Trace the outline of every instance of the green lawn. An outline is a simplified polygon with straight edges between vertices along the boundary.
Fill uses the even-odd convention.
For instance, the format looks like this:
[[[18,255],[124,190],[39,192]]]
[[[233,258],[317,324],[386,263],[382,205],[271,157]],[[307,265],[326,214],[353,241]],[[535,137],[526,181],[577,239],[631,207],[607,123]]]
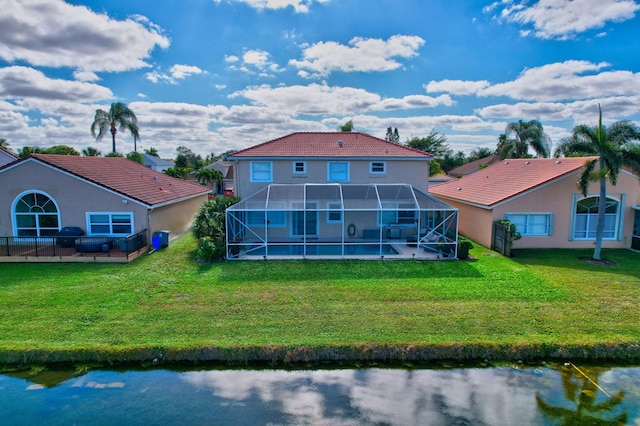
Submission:
[[[510,260],[478,246],[471,252],[476,261],[307,261],[227,262],[204,265],[194,262],[195,240],[187,234],[164,249],[127,264],[0,264],[0,362],[16,362],[21,352],[29,355],[25,359],[66,360],[83,353],[97,353],[115,360],[119,354],[146,351],[147,355],[211,348],[228,352],[240,348],[303,348],[399,347],[528,347],[546,348],[619,345],[637,352],[640,341],[640,254],[624,250],[604,250],[604,257],[619,264],[611,268],[583,264],[578,257],[591,255],[590,251],[552,250],[520,251]]]

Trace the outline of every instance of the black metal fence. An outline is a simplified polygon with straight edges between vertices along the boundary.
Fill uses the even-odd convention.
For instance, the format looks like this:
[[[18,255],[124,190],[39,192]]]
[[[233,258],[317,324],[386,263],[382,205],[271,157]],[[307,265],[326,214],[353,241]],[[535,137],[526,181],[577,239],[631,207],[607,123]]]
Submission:
[[[124,237],[82,236],[23,237],[0,237],[0,256],[43,257],[87,256],[124,257],[128,258],[132,254],[147,246],[147,228],[135,234]]]

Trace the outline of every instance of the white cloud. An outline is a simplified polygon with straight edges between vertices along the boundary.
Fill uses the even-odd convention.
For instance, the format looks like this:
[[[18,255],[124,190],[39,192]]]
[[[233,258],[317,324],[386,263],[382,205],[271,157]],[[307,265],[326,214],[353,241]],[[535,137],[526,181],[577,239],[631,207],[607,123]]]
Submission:
[[[273,77],[275,73],[279,73],[285,70],[270,59],[270,53],[263,50],[247,50],[242,55],[241,60],[238,56],[232,55],[225,56],[225,61],[234,65],[229,66],[229,69],[235,71],[240,71],[249,74],[257,74],[261,77]],[[240,63],[236,65],[237,61]]]
[[[73,74],[73,75],[76,80],[85,82],[98,81],[102,79],[96,74],[92,72],[88,71],[82,71],[76,70]]]
[[[491,85],[485,81],[454,81],[450,80],[432,81],[425,86],[428,92],[445,92],[458,95],[496,96],[507,97],[518,100],[542,102],[588,99],[616,96],[640,95],[640,73],[634,73],[630,71],[602,71],[610,65],[604,62],[598,63],[570,60],[524,70],[515,80]]]
[[[142,17],[134,17],[120,21],[112,19],[104,14],[98,14],[83,6],[75,6],[60,0],[33,0],[29,1],[5,0],[0,10],[0,58],[9,62],[21,60],[35,66],[60,67],[76,68],[82,71],[122,71],[148,67],[146,60],[156,46],[164,48],[169,47],[169,41],[158,28]]]
[[[559,62],[525,70],[513,81],[493,85],[478,92],[482,96],[507,96],[513,99],[532,101],[551,101],[589,99],[619,95],[640,94],[640,73],[635,73],[628,71],[601,71],[610,64],[602,62],[597,64],[586,61],[572,61]]]
[[[225,0],[229,3],[244,3],[249,6],[259,10],[268,9],[283,9],[290,6],[293,7],[294,11],[298,13],[305,13],[309,12],[309,8],[315,3],[323,3],[330,0]],[[219,4],[223,1],[221,0],[214,0],[214,3]]]
[[[533,33],[537,37],[545,39],[567,39],[589,30],[601,28],[608,22],[619,22],[632,19],[640,8],[640,4],[632,0],[540,0],[529,7],[525,1],[519,2],[508,1],[496,2],[482,10],[486,13],[490,13],[501,7],[500,18],[520,24],[533,26],[533,31],[525,30],[521,34],[526,35]]]
[[[442,105],[449,106],[453,103],[448,94],[436,98],[419,95],[413,95],[402,98],[382,98],[377,94],[361,89],[349,87],[332,87],[325,84],[311,84],[306,86],[297,85],[274,88],[268,85],[252,87],[233,93],[232,98],[243,97],[250,100],[254,105],[267,107],[277,111],[282,111],[292,115],[345,115],[359,113],[405,109],[428,108]]]
[[[487,80],[477,81],[446,80],[440,81],[431,81],[426,85],[424,87],[428,93],[441,92],[445,92],[457,95],[469,95],[476,94],[491,85]]]
[[[182,80],[192,75],[205,74],[207,72],[195,66],[177,64],[171,67],[168,74],[156,70],[146,73],[145,76],[148,80],[154,83],[163,82],[173,84],[177,84],[177,80]]]
[[[92,102],[112,98],[113,94],[108,88],[91,83],[48,78],[45,74],[32,68],[21,66],[12,66],[10,67],[0,68],[0,98],[9,99],[21,99],[30,98],[52,100],[83,102]]]
[[[290,60],[289,64],[301,70],[300,75],[304,77],[311,77],[315,78],[326,76],[335,71],[350,72],[377,72],[395,70],[403,65],[394,58],[410,58],[418,55],[418,50],[425,42],[422,38],[415,36],[394,35],[387,40],[357,37],[349,41],[348,46],[334,42],[321,42],[305,48],[302,60]]]

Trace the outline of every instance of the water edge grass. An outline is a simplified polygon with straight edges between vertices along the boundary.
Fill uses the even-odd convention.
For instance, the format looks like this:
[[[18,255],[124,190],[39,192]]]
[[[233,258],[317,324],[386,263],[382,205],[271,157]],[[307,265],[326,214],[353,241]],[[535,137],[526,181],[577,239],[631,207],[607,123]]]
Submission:
[[[128,264],[0,264],[0,363],[95,362],[127,363],[152,361],[187,362],[220,361],[230,363],[270,362],[283,363],[332,361],[423,361],[445,359],[543,359],[640,360],[640,282],[639,253],[623,250],[604,250],[604,257],[616,262],[616,267],[600,267],[579,262],[590,251],[562,250],[530,250],[517,252],[516,258],[507,259],[477,245],[471,252],[476,261],[269,261],[198,264],[195,260],[196,243],[191,235],[185,235],[166,248]]]

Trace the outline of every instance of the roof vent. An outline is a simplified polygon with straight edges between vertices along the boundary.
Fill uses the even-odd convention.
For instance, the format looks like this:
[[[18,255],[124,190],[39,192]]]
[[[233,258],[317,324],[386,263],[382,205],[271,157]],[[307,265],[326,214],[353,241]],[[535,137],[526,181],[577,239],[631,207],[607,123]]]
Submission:
[[[558,160],[554,163],[557,164],[561,164],[561,162],[562,161]]]
[[[460,191],[463,189],[460,187],[458,187],[457,190]]]
[[[530,163],[530,161],[526,161],[525,164],[525,165],[529,165]]]
[[[343,146],[343,142],[342,140],[338,140],[338,146],[341,147]]]
[[[156,182],[158,178],[155,174],[153,177],[154,182],[155,180]]]
[[[505,161],[504,164],[507,165],[510,163],[507,161]]]

